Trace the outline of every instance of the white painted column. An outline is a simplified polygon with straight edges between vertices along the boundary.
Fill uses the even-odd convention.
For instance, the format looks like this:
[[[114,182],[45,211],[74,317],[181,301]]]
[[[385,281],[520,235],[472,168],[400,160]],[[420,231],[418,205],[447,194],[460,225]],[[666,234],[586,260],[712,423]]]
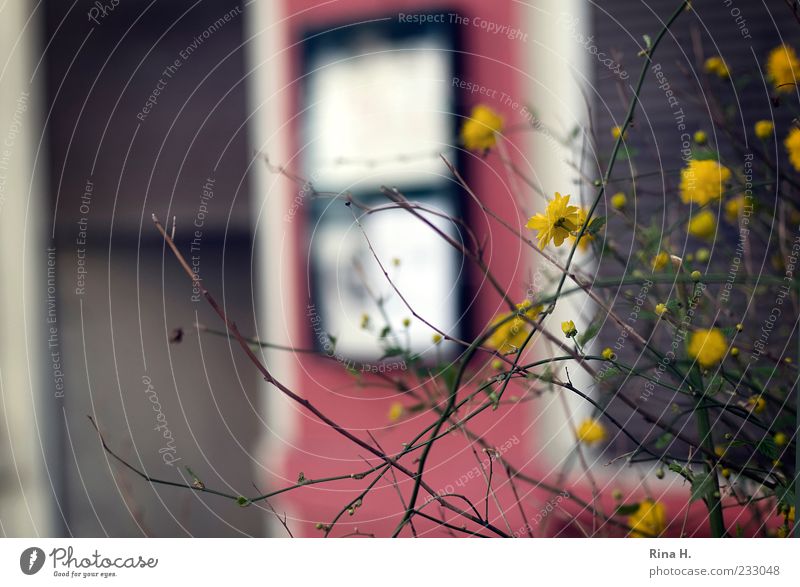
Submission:
[[[257,338],[290,347],[296,339],[293,320],[304,310],[296,302],[303,297],[297,290],[292,264],[297,257],[290,210],[294,197],[301,188],[279,174],[268,171],[263,161],[255,160],[252,169],[254,195],[253,208],[256,261],[254,276],[259,295],[256,305],[258,313]],[[268,156],[274,165],[290,165],[289,57],[287,47],[287,26],[281,15],[282,2],[270,0],[257,0],[247,5],[245,30],[248,64],[248,103],[253,114],[249,129],[253,150]],[[255,473],[265,491],[272,487],[269,483],[281,473],[281,461],[290,447],[297,424],[297,407],[274,387],[262,382],[260,413],[264,425],[257,453],[262,468]],[[291,389],[295,388],[297,367],[293,353],[264,349],[262,358],[274,376]],[[285,536],[285,532],[272,516],[266,516],[268,535]]]
[[[571,195],[570,204],[581,202],[577,181],[578,175],[572,164],[580,163],[580,150],[564,147],[558,142],[576,127],[588,132],[588,114],[584,94],[591,99],[593,82],[591,56],[585,47],[578,42],[577,35],[590,36],[591,4],[582,0],[532,0],[519,3],[519,27],[529,32],[523,63],[525,99],[543,125],[539,131],[529,133],[527,170],[551,201],[556,191]],[[567,409],[573,422],[569,424],[562,402],[549,393],[531,405],[540,415],[544,409],[548,415],[537,419],[538,434],[548,442],[547,454],[556,458],[567,453],[575,444],[571,426],[590,413],[590,405],[571,394],[565,394]],[[557,337],[563,339],[560,322],[572,319],[580,331],[587,326],[597,309],[585,293],[571,295],[559,302],[553,315],[548,318],[549,330]],[[587,388],[592,378],[577,368],[569,372],[573,382],[581,389]],[[544,270],[552,271],[547,261],[538,255],[531,254],[532,274]],[[542,212],[547,204],[543,197],[534,194],[533,211]],[[558,253],[562,261],[566,260],[567,242]],[[591,205],[592,191],[586,191],[586,206]],[[587,168],[594,156],[590,150],[587,154]],[[573,262],[580,262],[583,256],[577,251]],[[555,250],[552,246],[546,249],[551,255]],[[547,291],[556,289],[552,284]]]
[[[44,285],[47,273],[47,248],[43,236],[46,223],[44,186],[47,170],[46,152],[39,151],[42,134],[43,64],[31,82],[40,54],[40,21],[43,17],[41,9],[31,14],[34,4],[23,0],[9,0],[0,6],[0,169],[0,342],[0,536],[50,536],[56,529],[51,489],[45,470],[43,454],[52,428],[49,424],[58,404],[53,395],[52,365],[47,350],[46,316],[48,308]]]

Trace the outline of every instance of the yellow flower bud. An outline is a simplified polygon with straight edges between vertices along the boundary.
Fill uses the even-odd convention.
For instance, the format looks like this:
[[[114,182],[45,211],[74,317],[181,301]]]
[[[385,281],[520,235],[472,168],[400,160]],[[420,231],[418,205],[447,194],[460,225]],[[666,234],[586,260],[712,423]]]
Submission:
[[[562,331],[567,338],[573,337],[577,334],[577,330],[573,321],[569,320],[561,323],[561,327]]]
[[[707,144],[707,135],[705,131],[699,130],[694,133],[693,139],[695,143],[701,146]]]
[[[755,132],[756,136],[760,139],[765,140],[769,139],[773,135],[774,126],[772,122],[768,120],[761,120],[755,123]]]
[[[614,209],[619,210],[623,209],[627,203],[627,199],[625,194],[621,192],[618,192],[611,197],[611,204]]]
[[[600,421],[591,418],[583,421],[576,431],[579,440],[585,444],[590,445],[595,443],[604,441],[607,437],[607,431]]]

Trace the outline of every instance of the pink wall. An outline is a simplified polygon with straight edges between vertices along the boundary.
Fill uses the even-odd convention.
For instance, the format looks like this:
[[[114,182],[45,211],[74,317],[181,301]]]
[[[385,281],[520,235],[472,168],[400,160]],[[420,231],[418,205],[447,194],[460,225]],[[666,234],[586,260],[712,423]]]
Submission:
[[[432,414],[422,414],[391,427],[386,417],[391,403],[403,398],[388,388],[370,385],[382,383],[381,379],[366,377],[364,386],[356,386],[338,363],[306,355],[293,356],[300,381],[297,391],[342,425],[365,440],[369,429],[387,452],[396,451],[422,427],[434,421]],[[284,475],[290,483],[301,473],[311,479],[364,470],[363,451],[298,408],[295,414],[298,430],[295,446],[285,447]],[[532,39],[522,42],[465,26],[462,32],[464,78],[526,101],[519,69],[523,68],[524,51],[536,50]],[[430,2],[420,1],[352,0],[322,3],[293,0],[283,0],[289,43],[297,43],[303,31],[343,21],[395,15],[399,12],[432,11]],[[531,406],[524,404],[487,412],[474,420],[471,426],[497,447],[506,446],[503,457],[535,478],[546,464],[531,461],[532,448],[537,445],[536,432],[529,427]],[[456,433],[436,443],[430,457],[425,480],[436,489],[453,489],[468,496],[483,512],[487,484],[476,472],[476,459],[464,437]],[[347,480],[299,489],[286,495],[280,503],[306,523],[292,525],[302,535],[322,535],[314,526],[316,522],[328,523],[339,509],[366,487],[367,480]],[[496,277],[519,299],[523,299],[527,270],[522,261],[530,256],[517,239],[472,208],[469,212],[472,227],[480,238],[488,238],[486,256]],[[403,515],[396,489],[388,475],[374,489],[354,516],[345,515],[333,534],[338,536],[358,530],[381,536],[389,536]],[[486,164],[466,158],[468,175],[475,192],[491,199],[491,207],[512,225],[521,227],[525,223],[503,178],[505,174],[495,157]],[[523,27],[514,2],[487,2],[483,0],[459,0],[441,7],[442,12],[456,11],[468,17],[478,16],[493,22]],[[498,295],[473,270],[470,295],[476,295],[475,329],[479,329],[504,307]],[[555,496],[524,483],[519,485],[531,523],[536,512]],[[302,231],[303,222],[294,222],[301,262],[295,264],[298,291],[307,292],[305,256],[309,236]],[[312,346],[312,328],[303,312],[295,317],[295,346]],[[500,503],[514,504],[505,473],[497,467],[494,484]],[[495,100],[490,105],[505,115],[507,125],[525,122],[518,113]],[[515,507],[504,513],[513,532],[525,535],[522,518]],[[557,515],[532,528],[535,535],[558,533]],[[445,534],[431,523],[417,518],[414,523],[419,534],[438,536]],[[292,79],[299,77],[301,45],[296,45],[291,52]],[[399,488],[407,500],[413,482],[398,473]],[[676,512],[685,502],[687,492],[681,491],[667,508]],[[496,526],[507,529],[490,499],[490,519]],[[558,500],[558,506],[575,513],[580,509],[568,500]],[[292,104],[301,104],[300,85],[294,83]],[[571,488],[584,499],[591,498],[587,486]],[[581,535],[575,527],[563,529],[563,536]],[[479,98],[465,97],[467,111]],[[441,511],[434,504],[425,510],[438,515]],[[413,469],[415,462],[406,456],[404,464]],[[695,514],[702,514],[702,505],[696,503]],[[582,523],[591,529],[591,521],[587,516]],[[605,503],[605,511],[612,511],[612,503]],[[299,126],[294,119],[295,138]],[[296,142],[290,152],[298,153]],[[299,166],[299,161],[289,162],[290,166]],[[422,492],[420,502],[428,496]]]

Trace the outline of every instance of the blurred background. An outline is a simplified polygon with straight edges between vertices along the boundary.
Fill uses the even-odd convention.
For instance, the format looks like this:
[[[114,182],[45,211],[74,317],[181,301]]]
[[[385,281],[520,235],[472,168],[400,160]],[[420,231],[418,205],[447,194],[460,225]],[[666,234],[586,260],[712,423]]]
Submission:
[[[210,487],[247,495],[290,482],[322,458],[332,469],[356,458],[266,386],[243,354],[224,337],[198,333],[197,323],[220,329],[220,321],[192,287],[152,225],[152,213],[176,233],[176,241],[243,333],[277,343],[319,348],[316,314],[326,333],[336,333],[343,354],[360,364],[376,363],[380,356],[359,326],[369,303],[362,283],[351,283],[353,259],[363,262],[367,281],[378,279],[351,213],[332,199],[310,197],[312,192],[351,192],[372,203],[384,202],[378,187],[389,185],[439,211],[462,218],[479,235],[488,236],[493,267],[520,299],[535,281],[536,260],[519,244],[492,233],[485,219],[456,186],[438,154],[458,164],[482,198],[517,226],[537,209],[537,196],[525,194],[522,213],[516,203],[518,187],[503,181],[501,164],[461,150],[459,124],[475,103],[487,103],[505,117],[507,126],[529,131],[509,135],[508,157],[526,167],[546,194],[570,189],[583,198],[576,167],[594,177],[613,141],[609,128],[622,122],[646,33],[653,35],[677,3],[669,0],[588,2],[569,0],[420,2],[416,1],[180,0],[8,0],[0,6],[0,141],[0,459],[0,533],[5,536],[240,536],[283,535],[269,510],[234,506],[217,498],[148,483],[105,454],[88,415],[120,456],[156,477],[192,481],[187,465]],[[711,131],[710,112],[694,99],[706,83],[697,74],[706,56],[721,53],[731,69],[759,75],[758,60],[781,41],[798,41],[798,25],[783,1],[765,3],[699,2],[659,49],[659,63],[686,107],[686,127]],[[382,258],[399,258],[398,285],[441,329],[464,338],[477,333],[501,306],[462,258],[400,214],[366,224]],[[265,350],[262,357],[278,376],[357,428],[382,429],[391,397],[340,395],[331,367],[306,356]],[[673,110],[653,74],[648,76],[631,139],[631,148],[653,152],[654,170],[679,168],[681,139]],[[558,463],[569,450],[561,420],[550,420],[522,433],[522,446],[532,446],[541,435],[555,439],[544,458]],[[765,91],[742,93],[738,101],[744,119],[790,118]],[[327,494],[289,499],[278,507],[302,523],[313,523]],[[641,193],[641,214],[661,214],[672,186],[658,177]],[[595,311],[578,297],[561,311],[588,322]],[[429,352],[431,330],[416,324],[410,334],[418,352]],[[389,320],[398,323],[407,313],[397,299],[388,306]],[[553,141],[576,130],[584,144]],[[460,239],[460,229],[445,221],[440,228]],[[508,423],[526,424],[524,412]]]

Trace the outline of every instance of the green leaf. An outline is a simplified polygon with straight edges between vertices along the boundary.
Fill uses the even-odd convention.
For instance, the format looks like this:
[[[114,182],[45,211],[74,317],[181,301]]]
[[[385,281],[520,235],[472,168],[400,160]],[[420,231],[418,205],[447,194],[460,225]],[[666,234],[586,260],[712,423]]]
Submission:
[[[596,337],[600,330],[605,319],[599,315],[594,318],[586,329],[577,337],[578,343],[582,346],[584,345]]]
[[[593,218],[585,232],[591,235],[596,235],[600,231],[607,221],[607,217],[603,216]]]
[[[687,476],[689,474],[684,466],[676,462],[673,462],[668,465],[669,470],[670,470],[683,476]]]
[[[671,433],[664,433],[657,439],[654,445],[655,449],[661,450],[667,448],[671,443],[674,437]]]
[[[699,160],[710,160],[719,161],[720,157],[718,152],[705,148],[693,148],[692,153],[694,159]]]
[[[640,503],[632,503],[630,504],[623,504],[618,507],[615,513],[616,515],[627,516],[634,514],[640,507]]]
[[[650,50],[652,47],[652,40],[650,36],[644,33],[643,37],[644,43],[647,50]]]
[[[708,498],[715,489],[713,474],[703,473],[695,476],[691,482],[691,490],[690,503],[702,499]]]
[[[618,161],[626,161],[634,159],[638,154],[638,150],[632,147],[624,147],[619,150],[617,158]]]
[[[391,346],[384,349],[384,355],[378,360],[382,360],[393,357],[403,355],[404,351],[401,347],[391,347]]]
[[[616,367],[611,367],[597,373],[597,381],[605,381],[621,373],[620,369]]]
[[[379,335],[379,338],[383,339],[384,338],[391,332],[391,327],[387,324],[381,331]]]
[[[237,502],[240,507],[247,507],[251,505],[251,503],[249,499],[243,496],[240,496],[237,498]]]
[[[756,447],[758,451],[770,459],[773,460],[777,458],[779,453],[773,437],[771,435],[767,435],[760,440]]]
[[[780,505],[790,507],[795,505],[796,501],[795,494],[793,490],[791,485],[789,486],[778,486],[775,490],[775,494],[777,498]]]

